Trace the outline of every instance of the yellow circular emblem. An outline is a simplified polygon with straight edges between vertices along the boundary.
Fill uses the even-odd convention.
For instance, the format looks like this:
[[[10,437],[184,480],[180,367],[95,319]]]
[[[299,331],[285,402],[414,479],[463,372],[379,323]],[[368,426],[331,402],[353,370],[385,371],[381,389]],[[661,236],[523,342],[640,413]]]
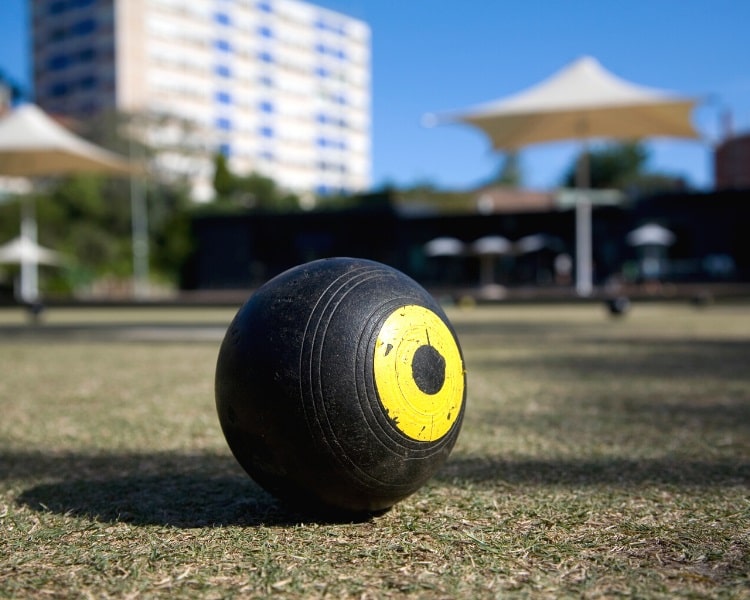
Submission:
[[[458,417],[463,403],[465,382],[463,361],[456,341],[451,331],[439,316],[423,306],[407,305],[397,309],[388,316],[377,336],[374,353],[374,378],[380,402],[391,420],[402,433],[414,440],[428,442],[438,440],[447,433]]]

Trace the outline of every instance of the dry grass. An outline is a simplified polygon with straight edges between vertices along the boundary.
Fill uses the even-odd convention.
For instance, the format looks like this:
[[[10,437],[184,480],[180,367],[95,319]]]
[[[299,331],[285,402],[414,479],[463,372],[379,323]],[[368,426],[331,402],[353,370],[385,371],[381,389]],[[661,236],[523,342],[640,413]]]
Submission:
[[[213,404],[213,372],[220,338],[232,312],[99,311],[94,315],[52,310],[42,328],[23,327],[19,314],[0,312],[0,597],[238,597],[323,598],[662,597],[750,597],[750,306],[716,305],[702,311],[683,305],[643,304],[625,318],[613,320],[598,305],[482,308],[450,312],[463,346],[469,371],[469,405],[462,435],[446,467],[425,488],[384,515],[362,523],[320,523],[288,511],[263,492],[236,465],[220,432]]]

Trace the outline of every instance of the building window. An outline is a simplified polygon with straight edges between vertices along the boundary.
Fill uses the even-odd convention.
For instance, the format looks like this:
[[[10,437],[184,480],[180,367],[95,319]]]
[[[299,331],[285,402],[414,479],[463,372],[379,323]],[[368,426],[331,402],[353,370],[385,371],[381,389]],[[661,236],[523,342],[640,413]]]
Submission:
[[[225,131],[230,131],[232,128],[232,123],[230,119],[223,117],[216,119],[216,128]]]
[[[90,90],[96,87],[97,81],[94,76],[87,76],[80,80],[79,87],[84,90]]]
[[[49,95],[53,97],[58,97],[65,96],[68,92],[68,85],[64,83],[58,83],[53,85],[49,89]]]
[[[50,39],[54,42],[59,42],[63,40],[67,37],[67,30],[63,27],[58,27],[60,28],[53,29],[50,35]]]
[[[345,36],[346,32],[343,24],[339,24],[329,23],[324,20],[324,18],[320,17],[315,22],[315,26],[318,30],[331,32],[337,34],[341,36]]]
[[[260,128],[260,135],[266,138],[273,138],[274,136],[274,131],[272,127],[268,126],[264,126]]]
[[[270,2],[263,0],[265,1],[258,2],[257,7],[261,12],[270,13],[272,12],[272,7]]]
[[[48,11],[50,15],[56,15],[61,13],[66,10],[66,2],[63,0],[59,0],[61,1],[54,2],[49,5]]]
[[[214,14],[214,19],[217,24],[225,26],[231,26],[231,20],[228,14],[221,12],[219,12]]]
[[[87,35],[93,33],[96,29],[96,21],[93,19],[85,19],[74,24],[71,28],[71,34],[80,36]]]
[[[259,81],[261,85],[268,87],[273,87],[273,80],[270,76],[266,75],[263,75],[259,77]]]
[[[230,157],[232,153],[232,149],[231,144],[227,143],[222,143],[219,147],[218,152],[225,157],[228,158]]]
[[[343,61],[347,59],[347,54],[343,49],[330,47],[320,43],[315,44],[315,51],[319,54],[324,55],[328,55]]]
[[[316,76],[322,78],[326,78],[330,76],[330,72],[324,67],[316,67],[315,72]]]
[[[274,112],[274,107],[272,102],[268,101],[262,101],[259,103],[259,107],[261,111],[261,112],[269,114]]]
[[[263,62],[268,63],[272,63],[273,61],[273,57],[270,52],[264,51],[259,53],[258,58]]]
[[[226,40],[222,39],[217,39],[214,43],[214,47],[218,50],[224,52],[231,52],[231,47],[230,43]]]
[[[69,63],[69,58],[65,55],[53,55],[49,60],[47,64],[48,69],[54,71],[63,69],[67,67]]]
[[[96,50],[93,48],[87,48],[80,51],[78,55],[78,59],[82,62],[88,62],[93,61],[96,57]]]
[[[232,104],[232,98],[230,93],[224,91],[220,91],[215,94],[215,99],[217,103],[224,104]]]
[[[272,29],[266,26],[262,26],[258,28],[258,32],[261,37],[269,39],[273,37],[273,34]]]
[[[217,76],[222,77],[229,78],[232,76],[230,68],[226,65],[217,65],[215,68],[215,72]]]

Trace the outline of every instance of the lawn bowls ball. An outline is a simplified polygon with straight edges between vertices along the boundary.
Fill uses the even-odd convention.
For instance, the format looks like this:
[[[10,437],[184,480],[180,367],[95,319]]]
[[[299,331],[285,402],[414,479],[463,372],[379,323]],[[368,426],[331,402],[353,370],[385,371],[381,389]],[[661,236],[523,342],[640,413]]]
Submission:
[[[465,412],[466,386],[464,362],[456,334],[439,304],[420,285],[396,269],[368,260],[332,257],[291,268],[260,287],[241,308],[228,328],[218,355],[215,383],[216,403],[220,424],[231,451],[248,474],[267,491],[298,507],[330,511],[381,512],[419,489],[444,463],[456,442]]]

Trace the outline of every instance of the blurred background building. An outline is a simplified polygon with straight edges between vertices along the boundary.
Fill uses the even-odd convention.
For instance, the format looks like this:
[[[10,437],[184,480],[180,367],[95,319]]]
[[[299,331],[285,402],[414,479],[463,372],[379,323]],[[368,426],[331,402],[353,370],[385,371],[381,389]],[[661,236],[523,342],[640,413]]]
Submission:
[[[297,0],[31,0],[35,102],[51,114],[82,119],[106,110],[145,114],[155,118],[144,131],[149,143],[169,147],[171,151],[160,153],[161,170],[190,177],[195,199],[212,197],[213,155],[223,153],[236,173],[256,172],[301,195],[361,192],[370,186],[371,154],[370,30],[365,22]],[[184,126],[189,126],[192,135],[185,137]]]
[[[750,132],[736,136],[730,135],[723,139],[717,147],[714,156],[715,178],[715,186],[717,190],[730,189],[750,189]]]

